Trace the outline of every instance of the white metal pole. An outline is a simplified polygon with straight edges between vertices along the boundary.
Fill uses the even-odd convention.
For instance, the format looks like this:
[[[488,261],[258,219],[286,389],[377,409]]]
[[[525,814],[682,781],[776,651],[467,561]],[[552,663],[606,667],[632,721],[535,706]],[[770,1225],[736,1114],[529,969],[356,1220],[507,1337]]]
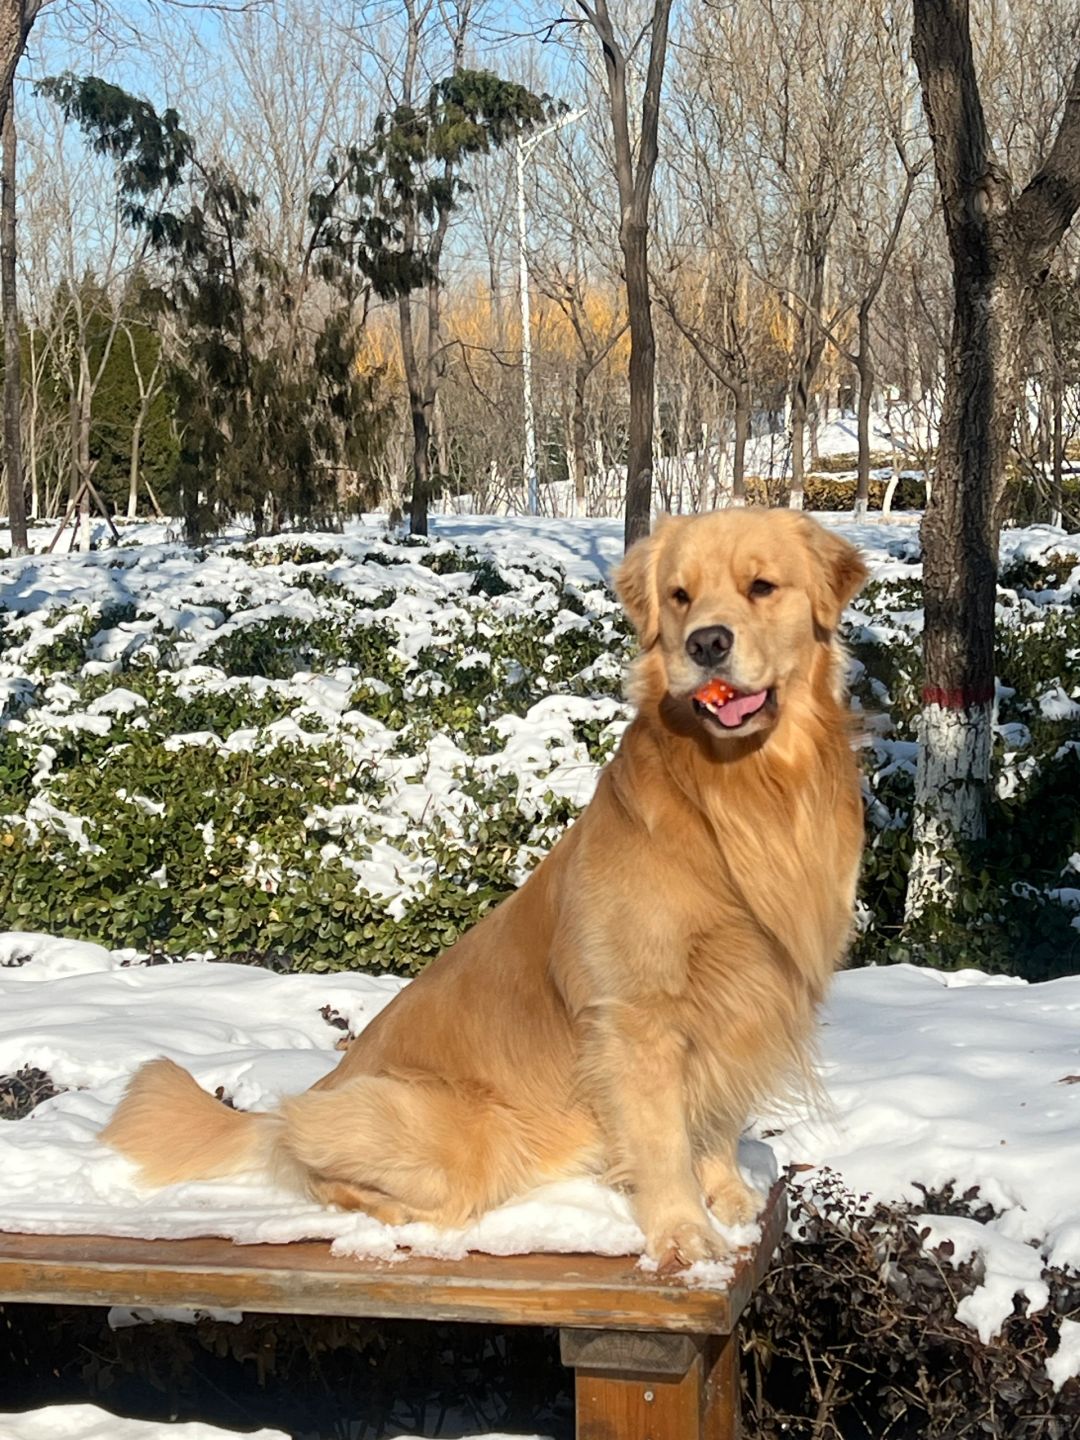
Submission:
[[[526,240],[525,161],[526,150],[522,137],[518,135],[516,147],[519,261],[519,286],[522,334],[522,372],[524,427],[524,451],[523,468],[529,515],[537,515],[539,506],[538,495],[537,454],[532,379],[531,315]]]
[[[523,469],[527,495],[528,513],[538,515],[539,507],[537,464],[537,448],[532,379],[531,313],[527,253],[527,227],[525,193],[525,160],[540,141],[564,126],[576,122],[586,114],[583,108],[565,114],[539,132],[534,133],[527,142],[519,134],[516,144],[517,197],[519,264],[519,289],[522,335],[522,372],[524,427],[524,446]]]

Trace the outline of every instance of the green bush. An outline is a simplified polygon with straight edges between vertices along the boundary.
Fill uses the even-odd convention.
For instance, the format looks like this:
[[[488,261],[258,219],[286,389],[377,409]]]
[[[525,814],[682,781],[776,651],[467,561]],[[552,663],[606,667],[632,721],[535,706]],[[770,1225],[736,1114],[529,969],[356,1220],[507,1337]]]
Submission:
[[[363,623],[351,618],[339,621],[326,617],[308,621],[277,616],[266,620],[240,625],[209,647],[203,658],[205,663],[222,669],[229,676],[260,677],[270,679],[288,679],[299,671],[332,668],[338,664],[355,666],[367,673],[379,676],[390,668],[395,636],[382,625]]]

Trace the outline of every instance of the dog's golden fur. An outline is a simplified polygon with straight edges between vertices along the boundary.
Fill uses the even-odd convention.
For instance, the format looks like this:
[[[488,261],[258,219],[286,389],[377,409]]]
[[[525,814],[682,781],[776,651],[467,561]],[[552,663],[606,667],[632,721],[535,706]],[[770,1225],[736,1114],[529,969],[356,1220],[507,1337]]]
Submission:
[[[714,1254],[717,1242],[705,1206],[727,1223],[750,1214],[753,1200],[735,1166],[737,1138],[750,1108],[786,1085],[805,1064],[815,1010],[848,940],[861,840],[861,810],[835,632],[843,607],[865,579],[864,565],[848,543],[794,512],[737,511],[667,520],[628,553],[615,582],[642,644],[630,676],[637,712],[587,809],[523,886],[431,965],[352,1043],[335,1072],[270,1115],[244,1115],[221,1106],[169,1060],[142,1068],[103,1137],[135,1162],[150,1185],[265,1168],[324,1202],[363,1209],[391,1223],[419,1219],[453,1227],[542,1182],[579,1174],[604,1175],[628,1184],[649,1254],[669,1267]],[[730,735],[692,703],[707,675],[686,651],[689,634],[717,624],[734,635],[722,672],[741,692],[769,692],[768,704]]]

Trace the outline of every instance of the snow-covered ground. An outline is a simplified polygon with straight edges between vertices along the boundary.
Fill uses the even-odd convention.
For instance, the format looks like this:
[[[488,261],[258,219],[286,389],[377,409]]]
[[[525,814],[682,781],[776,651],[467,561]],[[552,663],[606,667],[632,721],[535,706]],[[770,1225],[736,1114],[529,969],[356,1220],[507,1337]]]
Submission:
[[[880,455],[896,455],[902,467],[906,457],[923,454],[936,443],[934,433],[924,417],[911,410],[898,407],[891,419],[879,410],[871,414],[869,428],[870,453]],[[838,457],[855,457],[858,447],[857,416],[852,412],[838,412],[824,418],[813,435],[807,430],[806,443],[813,446],[813,456],[806,457],[808,465],[813,459],[834,460]],[[791,473],[791,446],[788,432],[781,430],[753,436],[747,443],[745,458],[746,474],[776,479],[789,478]]]
[[[94,1406],[86,1405],[54,1406],[23,1414],[0,1414],[0,1440],[225,1440],[236,1433],[200,1423],[169,1423],[126,1419]],[[283,1432],[265,1429],[247,1433],[247,1440],[288,1440]]]
[[[350,890],[372,895],[371,924],[416,925],[452,844],[467,858],[483,854],[493,787],[507,787],[534,829],[512,840],[518,873],[550,839],[549,807],[583,805],[627,715],[617,690],[627,640],[602,580],[622,551],[620,522],[440,517],[427,550],[392,542],[375,518],[338,536],[290,537],[252,547],[229,541],[195,555],[159,525],[124,532],[135,544],[82,556],[32,556],[0,563],[0,726],[29,767],[7,782],[18,801],[0,821],[0,866],[17,848],[75,872],[96,865],[129,830],[153,852],[151,889],[172,895],[181,844],[167,788],[115,793],[112,769],[146,742],[155,764],[184,767],[184,757],[281,755],[283,772],[333,745],[347,783],[331,775],[292,833],[199,821],[198,884],[222,872],[284,911],[299,877],[343,865]],[[347,1253],[390,1257],[400,1243],[434,1253],[582,1248],[632,1254],[641,1243],[624,1198],[589,1183],[552,1187],[449,1237],[418,1226],[396,1235],[367,1219],[330,1214],[254,1185],[186,1186],[150,1196],[133,1190],[126,1163],[97,1145],[95,1135],[138,1062],[169,1053],[240,1105],[260,1107],[313,1082],[334,1063],[342,1022],[355,1033],[405,982],[358,973],[290,974],[199,959],[149,967],[125,933],[134,898],[77,900],[113,948],[13,932],[0,940],[0,1076],[34,1066],[65,1091],[0,1131],[0,1228],[158,1235],[219,1233],[250,1241],[325,1234]],[[923,1190],[979,1188],[995,1219],[929,1218],[930,1244],[951,1238],[958,1256],[979,1252],[986,1275],[959,1313],[987,1339],[997,1331],[1019,1293],[1035,1309],[1045,1302],[1044,1265],[1080,1267],[1080,977],[1030,985],[1005,977],[899,967],[857,970],[839,977],[823,1020],[821,1106],[757,1118],[742,1159],[761,1188],[780,1165],[832,1166],[857,1194],[919,1202]],[[363,659],[271,678],[221,667],[222,650],[269,624],[354,624],[384,627],[398,687],[392,706]],[[918,575],[916,530],[909,517],[852,527],[845,516],[824,516],[864,547],[874,578],[898,597],[851,613],[853,640],[910,647],[922,624],[910,590]],[[1080,537],[1035,526],[1004,536],[1005,561],[1072,554],[1056,587],[1014,594],[1002,623],[1049,624],[1080,592]],[[868,724],[869,786],[914,762],[914,742],[888,719],[897,697],[875,680],[883,713]],[[425,728],[430,710],[480,669],[522,698],[517,710],[494,711],[486,691],[474,711]],[[164,734],[158,679],[185,715],[227,697],[270,707],[257,725],[225,720]],[[1031,699],[1039,722],[1065,723],[1080,710],[1077,672],[1064,670]],[[1006,783],[1021,793],[1033,774],[1026,725],[1002,719]],[[507,588],[489,596],[449,562],[462,544],[487,557]],[[1054,903],[1080,909],[1080,856],[1060,855]],[[229,956],[227,907],[218,909],[192,951]],[[508,633],[536,635],[540,649],[526,678],[503,646]],[[1054,1382],[1080,1370],[1080,1346],[1061,1344]],[[8,931],[25,929],[22,911],[0,915]]]
[[[199,1423],[172,1423],[126,1419],[94,1406],[86,1405],[54,1406],[23,1414],[0,1414],[0,1440],[227,1440],[238,1433]],[[287,1440],[285,1433],[275,1430],[244,1431],[246,1440]],[[531,1440],[526,1436],[490,1435],[475,1435],[469,1440]],[[421,1437],[402,1436],[396,1440],[421,1440]]]

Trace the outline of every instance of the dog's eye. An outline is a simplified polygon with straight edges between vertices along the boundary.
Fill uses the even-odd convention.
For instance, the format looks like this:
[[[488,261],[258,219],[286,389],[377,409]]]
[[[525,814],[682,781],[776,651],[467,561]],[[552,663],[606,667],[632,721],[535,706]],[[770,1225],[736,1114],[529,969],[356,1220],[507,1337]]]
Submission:
[[[759,578],[752,583],[749,590],[749,594],[751,598],[762,598],[771,594],[775,591],[777,587],[774,583],[764,579]]]
[[[690,604],[690,597],[687,591],[680,587],[673,590],[671,599],[678,605],[685,606]]]

